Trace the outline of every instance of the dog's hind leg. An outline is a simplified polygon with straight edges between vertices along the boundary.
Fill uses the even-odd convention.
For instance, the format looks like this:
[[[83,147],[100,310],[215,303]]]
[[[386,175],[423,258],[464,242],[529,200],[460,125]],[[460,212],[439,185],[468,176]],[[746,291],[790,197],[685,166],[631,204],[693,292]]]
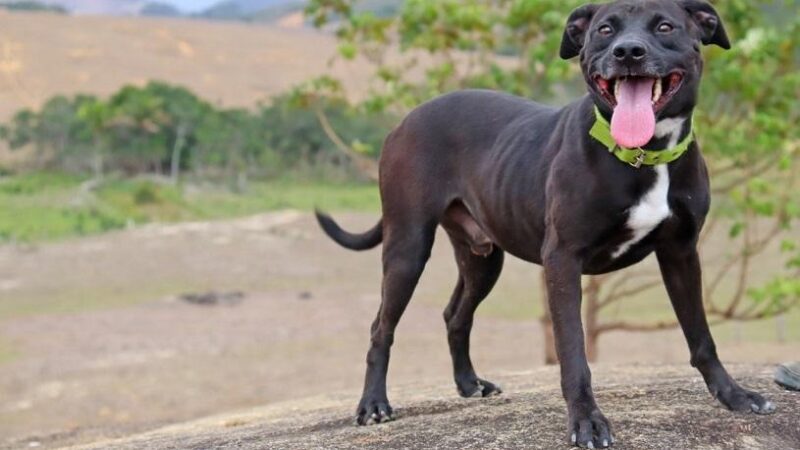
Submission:
[[[394,339],[394,331],[411,297],[430,254],[437,224],[434,220],[429,223],[421,222],[395,221],[384,224],[382,303],[371,329],[371,345],[367,355],[367,366],[364,389],[357,411],[357,424],[364,425],[392,420],[392,410],[387,399],[386,388],[386,378],[391,347]]]
[[[455,233],[450,233],[459,270],[459,279],[450,301],[444,312],[444,319],[447,325],[448,341],[453,362],[454,376],[458,392],[462,397],[484,397],[501,393],[501,389],[492,383],[477,377],[470,356],[470,336],[475,311],[481,302],[490,292],[498,278],[503,267],[504,252],[495,246],[487,256],[476,255],[472,247]]]

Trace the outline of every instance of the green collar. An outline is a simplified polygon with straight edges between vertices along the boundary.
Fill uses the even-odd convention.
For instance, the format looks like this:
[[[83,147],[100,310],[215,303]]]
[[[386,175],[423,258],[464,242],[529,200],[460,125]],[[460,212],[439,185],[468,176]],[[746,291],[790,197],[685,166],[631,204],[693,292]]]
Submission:
[[[648,150],[640,148],[631,149],[621,147],[616,143],[611,135],[609,123],[601,114],[598,108],[595,107],[595,112],[596,120],[593,126],[590,130],[589,134],[603,145],[620,160],[636,168],[646,165],[651,166],[662,164],[668,164],[680,158],[688,149],[694,138],[693,130],[690,130],[686,137],[676,146],[672,148],[663,150]]]

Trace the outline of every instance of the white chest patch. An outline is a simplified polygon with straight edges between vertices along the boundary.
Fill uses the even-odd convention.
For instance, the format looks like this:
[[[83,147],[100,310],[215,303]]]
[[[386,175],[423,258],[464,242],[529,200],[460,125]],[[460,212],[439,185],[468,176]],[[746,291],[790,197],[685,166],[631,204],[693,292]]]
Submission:
[[[668,203],[668,195],[670,182],[668,169],[668,165],[657,165],[652,169],[638,169],[642,170],[655,170],[656,179],[653,185],[629,211],[626,227],[632,232],[632,237],[627,241],[621,244],[612,254],[612,258],[616,259],[623,254],[653,231],[657,226],[672,214]],[[670,136],[668,148],[672,148],[677,144],[685,119],[681,118],[671,118],[657,122],[655,135],[659,138]]]
[[[626,252],[635,244],[645,237],[671,214],[667,199],[669,188],[669,174],[666,165],[657,165],[654,169],[656,173],[656,181],[652,188],[646,192],[637,204],[630,209],[626,225],[632,232],[632,238],[620,245],[612,254],[612,258],[617,258]]]

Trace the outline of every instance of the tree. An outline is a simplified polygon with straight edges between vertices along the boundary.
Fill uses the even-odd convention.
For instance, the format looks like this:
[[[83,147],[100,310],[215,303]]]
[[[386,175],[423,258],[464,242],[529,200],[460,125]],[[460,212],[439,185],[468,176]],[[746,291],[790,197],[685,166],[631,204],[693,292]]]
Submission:
[[[56,96],[46,102],[38,113],[28,109],[21,110],[6,124],[0,127],[0,137],[6,141],[12,150],[32,146],[36,152],[36,166],[45,167],[53,163],[67,167],[75,167],[79,170],[91,166],[91,161],[85,158],[85,150],[91,147],[91,132],[87,123],[79,117],[79,112],[87,104],[96,100],[88,95],[71,98]]]
[[[0,128],[0,137],[13,149],[35,147],[39,167],[78,173],[92,173],[98,178],[109,171],[128,175],[149,174],[168,175],[174,184],[182,174],[215,178],[220,176],[235,178],[237,189],[243,189],[249,177],[283,177],[287,176],[351,178],[358,175],[334,147],[317,120],[318,114],[324,114],[329,129],[336,128],[342,136],[358,138],[350,142],[363,158],[376,154],[386,133],[394,123],[394,118],[384,114],[365,114],[342,102],[328,101],[312,109],[302,107],[302,100],[289,95],[278,96],[252,109],[216,107],[185,88],[160,82],[151,82],[144,86],[125,86],[106,99],[83,95],[72,97],[57,96],[49,100],[38,110],[23,109]]]
[[[715,271],[706,274],[705,292],[707,313],[716,321],[749,321],[783,314],[800,303],[800,249],[790,231],[800,215],[800,183],[796,175],[800,167],[800,136],[796,124],[800,110],[800,73],[796,48],[800,42],[800,20],[796,2],[736,1],[716,3],[731,35],[736,38],[733,51],[707,50],[706,74],[695,123],[712,175],[715,203],[700,247],[706,262],[718,257]],[[566,16],[584,0],[443,0],[435,2],[407,0],[395,17],[379,17],[356,9],[356,0],[311,0],[306,12],[318,27],[332,26],[339,41],[338,58],[358,62],[361,71],[370,66],[374,73],[367,97],[357,105],[365,111],[391,111],[398,115],[426,100],[450,90],[467,87],[492,88],[559,104],[583,91],[578,65],[558,59],[558,51]],[[675,321],[645,323],[628,319],[607,318],[604,314],[612,306],[662,284],[656,275],[639,270],[588,278],[584,290],[585,319],[588,353],[593,360],[597,355],[597,343],[601,335],[613,330],[648,331],[675,327]],[[296,95],[305,98],[350,98],[338,80],[325,76],[302,85]],[[757,268],[778,244],[783,260],[770,279],[757,279]],[[709,235],[723,226],[729,227],[725,252],[719,255],[710,255]],[[545,333],[551,329],[545,314]]]
[[[151,82],[146,86],[146,91],[155,97],[160,99],[160,104],[163,120],[160,124],[163,131],[167,133],[171,153],[169,158],[170,176],[173,183],[177,183],[181,168],[185,164],[182,157],[184,152],[194,138],[194,132],[197,126],[201,123],[203,118],[214,113],[212,106],[197,97],[187,89],[158,82]]]

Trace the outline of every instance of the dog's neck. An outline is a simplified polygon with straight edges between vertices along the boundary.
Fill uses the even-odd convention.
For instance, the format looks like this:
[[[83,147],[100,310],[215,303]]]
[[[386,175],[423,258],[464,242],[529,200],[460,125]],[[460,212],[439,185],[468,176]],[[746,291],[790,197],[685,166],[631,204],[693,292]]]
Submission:
[[[682,116],[661,119],[656,122],[656,130],[653,138],[644,148],[650,150],[663,150],[673,148],[680,142],[684,140],[691,131],[692,127],[692,115],[686,117]]]
[[[667,117],[659,118],[656,123],[656,130],[653,138],[642,148],[648,150],[664,150],[673,148],[685,139],[692,130],[692,113],[690,112],[683,116]],[[611,119],[611,115],[604,106],[599,109],[603,117],[610,123]],[[595,108],[594,103],[590,102],[592,108]]]

